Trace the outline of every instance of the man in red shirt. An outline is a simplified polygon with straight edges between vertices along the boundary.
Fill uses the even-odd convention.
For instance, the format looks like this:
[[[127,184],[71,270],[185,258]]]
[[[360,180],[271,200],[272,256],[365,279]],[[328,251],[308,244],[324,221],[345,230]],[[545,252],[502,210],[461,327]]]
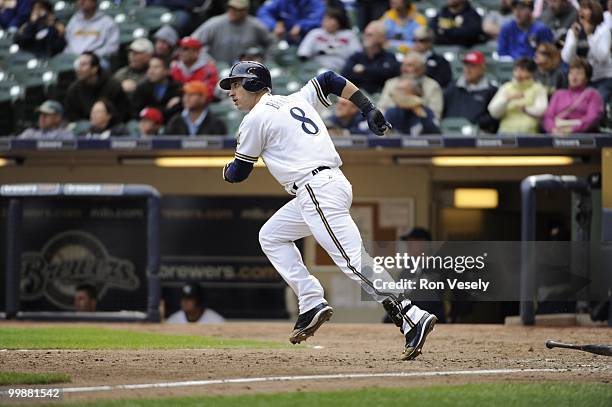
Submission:
[[[213,59],[205,52],[201,51],[202,45],[198,40],[192,37],[184,37],[179,43],[178,61],[174,62],[171,71],[171,75],[174,80],[184,84],[191,81],[203,81],[210,90],[209,94],[213,95],[218,81],[218,72]]]

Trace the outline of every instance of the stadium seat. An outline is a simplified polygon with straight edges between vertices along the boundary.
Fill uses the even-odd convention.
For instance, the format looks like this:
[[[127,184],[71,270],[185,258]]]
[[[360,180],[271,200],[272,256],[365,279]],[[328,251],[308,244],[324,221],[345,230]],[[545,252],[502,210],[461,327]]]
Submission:
[[[119,24],[120,36],[120,44],[127,44],[138,38],[147,37],[148,33],[147,29],[142,26],[139,22],[127,21]]]
[[[442,55],[448,61],[452,63],[455,59],[460,59],[464,52],[465,52],[465,48],[460,46],[450,46],[434,45],[434,51],[440,55]]]
[[[48,61],[48,69],[53,72],[54,77],[54,85],[49,89],[48,94],[50,97],[60,101],[63,101],[68,88],[76,79],[75,66],[75,61],[77,60],[78,56],[74,54],[67,54],[61,53],[56,55]]]
[[[496,78],[497,78],[498,82],[502,84],[511,80],[512,79],[513,63],[509,62],[496,61],[488,66],[489,71],[493,73]]]
[[[72,16],[76,11],[76,2],[72,2],[61,0],[53,3],[54,13],[58,20],[65,24],[67,23]]]
[[[228,135],[232,136],[235,135],[242,120],[245,114],[236,110],[231,110],[233,111],[228,112],[225,118],[225,122],[227,127]]]
[[[284,67],[288,67],[295,66],[298,62],[297,51],[297,47],[293,46],[289,46],[286,41],[280,41],[274,50],[274,55],[273,60],[279,65]]]
[[[477,126],[473,124],[468,120],[464,118],[460,117],[450,117],[442,120],[440,126],[442,134],[449,135],[459,135],[472,136],[477,135],[479,130]]]
[[[80,121],[69,123],[68,128],[76,135],[85,135],[88,131],[90,128],[90,122],[87,120],[80,120]]]
[[[137,21],[150,31],[155,30],[166,24],[172,25],[175,19],[174,15],[167,8],[150,6],[148,7],[139,7],[134,9],[134,16]]]

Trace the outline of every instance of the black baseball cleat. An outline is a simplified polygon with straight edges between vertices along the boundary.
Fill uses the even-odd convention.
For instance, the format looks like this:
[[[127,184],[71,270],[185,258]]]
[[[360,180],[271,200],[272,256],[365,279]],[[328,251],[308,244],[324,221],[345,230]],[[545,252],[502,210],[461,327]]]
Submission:
[[[425,314],[413,328],[405,335],[406,339],[406,343],[404,351],[402,355],[402,360],[412,360],[421,354],[424,343],[428,335],[432,332],[437,321],[437,317],[434,315],[426,312]]]
[[[333,313],[333,308],[326,303],[322,303],[312,309],[298,316],[294,329],[289,339],[292,344],[297,344],[312,336],[322,324],[330,319]]]

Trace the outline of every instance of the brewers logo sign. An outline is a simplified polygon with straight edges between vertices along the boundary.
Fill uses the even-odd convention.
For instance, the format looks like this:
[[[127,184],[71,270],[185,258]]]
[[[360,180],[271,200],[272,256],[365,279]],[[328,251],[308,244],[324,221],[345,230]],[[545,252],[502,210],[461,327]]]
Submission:
[[[140,280],[135,271],[134,264],[130,261],[113,257],[109,254],[101,241],[94,236],[86,232],[75,230],[69,230],[56,235],[47,241],[40,252],[25,252],[22,257],[21,298],[25,300],[35,300],[43,296],[58,307],[69,310],[73,308],[74,291],[76,286],[85,283],[93,285],[97,290],[99,299],[103,298],[108,289],[115,289],[133,291],[140,287]]]

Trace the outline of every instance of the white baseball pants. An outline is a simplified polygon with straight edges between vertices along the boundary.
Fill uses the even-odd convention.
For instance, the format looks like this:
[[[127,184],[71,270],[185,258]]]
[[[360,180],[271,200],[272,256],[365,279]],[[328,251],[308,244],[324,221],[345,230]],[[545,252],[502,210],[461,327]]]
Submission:
[[[387,297],[376,292],[372,285],[373,278],[381,278],[387,281],[393,281],[387,273],[373,274],[372,268],[373,260],[364,250],[360,233],[349,212],[353,197],[351,184],[340,170],[336,168],[322,171],[308,179],[303,185],[299,185],[295,198],[286,204],[273,215],[260,230],[259,239],[262,249],[276,269],[297,295],[300,315],[324,301],[324,291],[319,281],[309,273],[297,248],[293,242],[312,234],[316,240],[327,252],[338,267],[350,278],[359,282],[364,290],[380,303]],[[424,312],[414,305],[409,312],[409,317],[414,321],[418,321]]]

